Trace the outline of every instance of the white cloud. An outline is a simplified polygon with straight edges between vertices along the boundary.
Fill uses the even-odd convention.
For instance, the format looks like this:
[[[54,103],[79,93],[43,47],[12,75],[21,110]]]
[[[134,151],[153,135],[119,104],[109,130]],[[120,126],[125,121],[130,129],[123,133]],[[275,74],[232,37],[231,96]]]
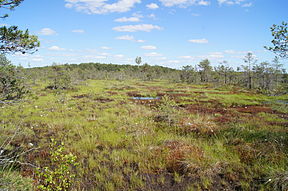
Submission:
[[[34,55],[36,56],[29,56],[32,57],[28,59],[30,60],[31,58],[31,61],[38,62],[43,62],[44,61],[43,57],[39,55]]]
[[[246,54],[250,51],[243,51],[229,50],[225,50],[224,53],[227,54],[235,54],[233,55],[238,54]]]
[[[158,57],[163,55],[156,52],[152,52],[150,53],[146,53],[145,56],[148,57]]]
[[[190,60],[195,58],[192,56],[181,56],[178,58],[183,59]]]
[[[146,16],[149,18],[156,19],[156,15],[154,14],[150,14]]]
[[[106,56],[92,55],[85,55],[84,58],[89,59],[106,59],[107,57]]]
[[[100,47],[100,48],[104,50],[108,50],[113,49],[111,47],[104,46]]]
[[[146,24],[141,24],[137,25],[129,25],[114,27],[113,30],[120,32],[135,32],[140,31],[149,32],[153,30],[161,30],[161,27],[157,26],[158,25]]]
[[[162,57],[158,57],[152,58],[155,60],[160,61],[167,60],[167,57],[163,56]]]
[[[40,30],[42,31],[39,32],[40,35],[50,36],[51,35],[55,35],[56,33],[57,32],[50,28],[44,28]]]
[[[48,48],[48,50],[57,51],[63,51],[66,49],[62,48],[58,47],[60,46],[52,46]]]
[[[217,0],[219,5],[239,5],[243,4],[246,0]],[[252,6],[252,3],[246,3],[243,5],[241,6],[248,7]]]
[[[107,3],[106,4],[107,0],[65,0],[66,4],[65,5],[66,8],[74,8],[78,11],[84,12],[90,14],[101,14],[119,12],[119,13],[124,12],[126,12],[130,10],[134,7],[135,4],[140,3],[141,3],[141,0],[119,0],[113,3]]]
[[[135,36],[129,35],[125,35],[123,36],[119,36],[114,39],[120,40],[124,40],[136,42],[140,43],[144,43],[146,41],[142,40],[137,40],[133,37]]]
[[[144,40],[136,40],[136,42],[140,43],[144,43],[146,41]]]
[[[204,44],[208,43],[208,40],[206,39],[191,39],[193,40],[189,40],[189,42],[194,43],[200,44]]]
[[[209,1],[201,0],[198,2],[198,5],[206,6],[210,5],[210,2]]]
[[[149,50],[154,50],[158,48],[156,46],[148,45],[146,46],[141,46],[142,49]]]
[[[73,4],[71,3],[66,3],[65,6],[67,8],[72,8],[73,6]]]
[[[250,3],[246,3],[242,5],[242,7],[246,7],[247,8],[252,6],[253,5],[250,1]]]
[[[159,0],[164,6],[169,7],[175,6],[186,7],[192,5],[199,5],[206,6],[210,4],[210,1],[204,0]]]
[[[116,19],[113,21],[118,22],[138,22],[141,20],[137,17],[127,17],[129,18],[125,17],[120,18]]]
[[[116,58],[124,58],[124,55],[120,54],[117,54],[113,56]]]
[[[100,53],[99,54],[99,55],[104,56],[109,56],[111,54],[104,52]]]
[[[131,15],[134,17],[143,18],[144,16],[138,12],[134,13]]]
[[[158,5],[154,3],[149,3],[151,4],[147,4],[146,7],[150,9],[158,9],[160,7]]]
[[[82,33],[86,32],[82,29],[76,29],[71,31],[74,33]]]
[[[32,58],[31,60],[35,62],[43,62],[45,60],[42,58]]]
[[[224,58],[223,54],[220,52],[212,52],[214,53],[210,53],[208,56],[209,58],[216,59]]]
[[[123,40],[134,41],[135,40],[134,36],[129,35],[125,35],[123,36],[119,36],[115,38],[118,40]]]
[[[176,60],[170,60],[166,62],[169,62],[167,63],[174,64],[178,64],[182,61]]]

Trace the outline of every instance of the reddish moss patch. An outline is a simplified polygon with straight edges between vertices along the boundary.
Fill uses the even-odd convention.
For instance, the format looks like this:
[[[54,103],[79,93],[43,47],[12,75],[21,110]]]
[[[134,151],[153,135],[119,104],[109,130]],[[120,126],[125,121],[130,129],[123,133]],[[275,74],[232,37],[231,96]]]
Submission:
[[[268,107],[262,106],[245,106],[241,107],[235,108],[238,112],[247,113],[256,114],[261,112],[268,113],[274,113],[272,109]]]
[[[169,140],[170,141],[165,141],[163,145],[157,149],[156,149],[158,156],[160,151],[163,157],[163,154],[166,164],[166,170],[171,173],[172,173],[176,172],[180,174],[184,174],[187,172],[192,172],[200,168],[199,165],[200,161],[204,158],[204,153],[199,147],[182,142],[181,141]],[[192,159],[193,158],[194,163],[190,163],[192,162],[188,159]]]
[[[190,105],[186,105],[185,107],[188,112],[195,113],[212,114],[219,113],[223,115],[227,114],[229,112],[228,109],[220,107],[221,106],[217,107],[217,105],[213,107],[208,107],[203,105],[197,104],[188,104]]]

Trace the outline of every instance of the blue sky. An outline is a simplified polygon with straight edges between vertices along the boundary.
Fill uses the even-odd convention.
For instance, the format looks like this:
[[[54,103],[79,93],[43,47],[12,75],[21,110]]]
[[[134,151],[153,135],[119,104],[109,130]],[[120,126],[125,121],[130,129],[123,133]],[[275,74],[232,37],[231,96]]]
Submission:
[[[195,65],[205,58],[209,59],[214,66],[225,59],[231,66],[236,67],[243,64],[243,57],[250,51],[255,54],[259,62],[270,61],[274,58],[274,54],[265,50],[262,46],[269,45],[272,38],[269,28],[274,24],[279,24],[283,21],[288,21],[287,9],[288,5],[288,0],[25,0],[21,5],[11,12],[9,17],[1,21],[1,25],[18,25],[20,29],[28,28],[31,34],[38,35],[41,42],[41,47],[37,53],[30,55],[15,54],[8,56],[16,65],[20,64],[25,67],[29,66],[46,66],[55,63],[73,63],[94,62],[124,64],[134,64],[135,56],[141,56],[143,61],[151,65],[161,65],[176,68],[180,68],[185,65]],[[283,65],[287,68],[287,60],[282,60]]]

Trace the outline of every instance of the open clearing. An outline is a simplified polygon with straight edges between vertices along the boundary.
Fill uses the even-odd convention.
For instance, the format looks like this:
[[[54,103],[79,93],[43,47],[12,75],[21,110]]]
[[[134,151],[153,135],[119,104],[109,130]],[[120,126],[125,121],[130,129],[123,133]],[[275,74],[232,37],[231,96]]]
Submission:
[[[34,87],[35,94],[23,102],[2,105],[0,112],[1,125],[6,127],[1,129],[1,134],[10,135],[20,126],[19,132],[11,142],[15,149],[28,149],[35,148],[23,160],[28,163],[40,166],[50,166],[48,147],[51,138],[63,142],[66,150],[77,156],[78,166],[73,169],[76,177],[73,187],[77,190],[214,190],[265,190],[270,188],[269,179],[273,184],[273,177],[287,168],[288,139],[288,115],[287,96],[268,96],[257,94],[234,88],[220,89],[208,86],[199,86],[161,81],[146,82],[142,81],[119,81],[87,80],[73,90],[58,91],[54,90],[48,90],[41,86]],[[33,167],[23,165],[20,170],[21,174],[28,177],[35,177]],[[133,99],[133,97],[158,97],[161,99]]]

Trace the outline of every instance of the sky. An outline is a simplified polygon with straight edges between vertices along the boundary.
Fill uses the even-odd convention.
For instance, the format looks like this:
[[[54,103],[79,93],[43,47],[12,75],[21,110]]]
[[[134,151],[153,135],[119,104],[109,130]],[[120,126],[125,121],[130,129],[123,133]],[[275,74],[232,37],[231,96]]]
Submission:
[[[13,64],[28,67],[48,66],[54,63],[61,64],[74,64],[92,62],[120,64],[135,64],[135,58],[141,55],[143,63],[165,66],[179,69],[186,65],[195,65],[204,59],[209,59],[213,67],[225,60],[231,66],[235,68],[244,64],[243,58],[248,52],[252,52],[259,63],[266,61],[271,62],[275,55],[271,52],[265,50],[264,46],[271,45],[272,38],[270,28],[274,24],[279,24],[283,21],[288,21],[288,0],[26,0],[13,11],[9,12],[10,17],[0,20],[0,25],[10,26],[15,25],[24,30],[29,29],[30,33],[38,36],[41,46],[35,54],[15,54],[7,56]],[[280,60],[288,70],[288,60]]]

